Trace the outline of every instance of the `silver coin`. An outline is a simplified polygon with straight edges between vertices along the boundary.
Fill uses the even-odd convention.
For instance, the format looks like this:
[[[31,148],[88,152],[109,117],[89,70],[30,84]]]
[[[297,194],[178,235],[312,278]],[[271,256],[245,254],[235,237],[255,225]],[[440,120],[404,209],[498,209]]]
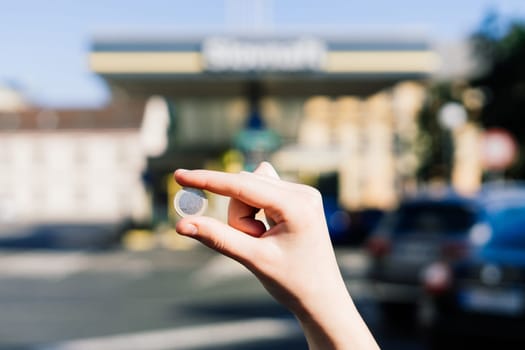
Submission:
[[[205,211],[207,207],[207,198],[205,194],[202,190],[195,188],[188,187],[184,187],[176,193],[174,200],[174,207],[176,211],[179,215],[183,217],[188,216],[193,216],[202,215]]]

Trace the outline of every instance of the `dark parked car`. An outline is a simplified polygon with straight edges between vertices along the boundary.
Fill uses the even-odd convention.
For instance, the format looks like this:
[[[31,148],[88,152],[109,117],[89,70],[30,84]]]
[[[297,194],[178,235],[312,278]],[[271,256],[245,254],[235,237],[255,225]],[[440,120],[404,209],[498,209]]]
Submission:
[[[41,223],[39,224],[15,224],[5,227],[0,227],[0,249],[13,249],[17,250],[22,249],[90,249],[92,250],[105,249],[116,247],[120,242],[120,232],[113,223]]]
[[[461,258],[467,251],[469,234],[483,219],[482,209],[476,199],[463,197],[451,192],[433,194],[421,194],[413,198],[404,200],[397,209],[386,215],[367,241],[367,250],[371,258],[371,266],[369,272],[369,278],[373,285],[381,306],[386,316],[395,315],[394,311],[415,311],[418,300],[423,296],[421,285],[421,278],[423,270],[429,263],[440,260],[449,261]]]
[[[470,253],[463,258],[454,262],[444,261],[436,261],[425,269],[423,281],[428,297],[422,307],[421,313],[435,335],[445,332],[479,336],[486,335],[504,338],[520,338],[525,341],[525,256],[525,190],[517,189],[508,191],[497,191],[484,194],[481,199],[486,213],[485,224],[472,231],[469,237]]]
[[[347,242],[351,233],[351,221],[350,213],[339,205],[337,197],[333,196],[325,195],[323,197],[323,202],[324,212],[329,232],[331,239],[334,244],[343,244]]]

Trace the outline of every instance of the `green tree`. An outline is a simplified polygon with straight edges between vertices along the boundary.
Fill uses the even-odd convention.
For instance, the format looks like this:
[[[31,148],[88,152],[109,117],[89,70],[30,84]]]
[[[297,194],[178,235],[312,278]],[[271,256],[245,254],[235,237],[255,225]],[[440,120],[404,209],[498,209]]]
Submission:
[[[418,177],[423,180],[428,180],[434,178],[448,179],[450,172],[449,165],[451,161],[445,147],[446,140],[446,136],[438,122],[437,116],[441,107],[448,102],[457,102],[458,98],[454,94],[450,81],[432,84],[428,89],[425,102],[419,116],[419,123],[421,131],[421,136],[419,142],[423,144],[424,151],[422,155],[422,161],[418,173]]]
[[[518,142],[521,156],[519,161],[508,171],[508,176],[516,178],[525,178],[525,165],[523,160],[525,153],[525,21],[516,19],[508,20],[504,19],[493,12],[487,15],[477,31],[472,37],[475,52],[481,60],[484,68],[480,76],[472,80],[471,84],[482,89],[485,95],[485,104],[481,112],[480,121],[485,128],[498,127],[508,130]]]

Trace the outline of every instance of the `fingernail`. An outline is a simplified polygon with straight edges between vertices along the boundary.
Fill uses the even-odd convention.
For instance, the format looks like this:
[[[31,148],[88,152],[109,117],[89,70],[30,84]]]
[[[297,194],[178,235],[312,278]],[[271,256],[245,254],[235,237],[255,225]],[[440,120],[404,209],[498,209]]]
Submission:
[[[176,170],[176,172],[183,173],[188,171],[188,169],[180,168]]]
[[[198,233],[198,229],[196,225],[192,224],[186,224],[182,229],[183,232],[180,232],[187,235],[195,235]]]

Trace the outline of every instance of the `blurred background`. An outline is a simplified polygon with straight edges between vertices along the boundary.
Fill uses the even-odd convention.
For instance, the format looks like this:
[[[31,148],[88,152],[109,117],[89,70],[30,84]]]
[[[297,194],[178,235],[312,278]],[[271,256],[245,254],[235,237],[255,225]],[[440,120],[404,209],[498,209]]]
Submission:
[[[158,0],[65,1],[0,1],[0,331],[0,349],[306,349],[306,344],[294,317],[273,301],[244,268],[176,234],[173,198],[179,187],[171,178],[176,168],[204,168],[232,172],[251,170],[262,160],[270,161],[284,179],[316,186],[322,193],[329,230],[347,286],[383,349],[440,349],[454,346],[522,348],[525,317],[525,174],[524,149],[525,121],[525,4],[520,0],[450,1],[428,4],[410,0],[397,1],[195,0],[191,2]],[[210,194],[207,214],[225,220],[228,198]]]

